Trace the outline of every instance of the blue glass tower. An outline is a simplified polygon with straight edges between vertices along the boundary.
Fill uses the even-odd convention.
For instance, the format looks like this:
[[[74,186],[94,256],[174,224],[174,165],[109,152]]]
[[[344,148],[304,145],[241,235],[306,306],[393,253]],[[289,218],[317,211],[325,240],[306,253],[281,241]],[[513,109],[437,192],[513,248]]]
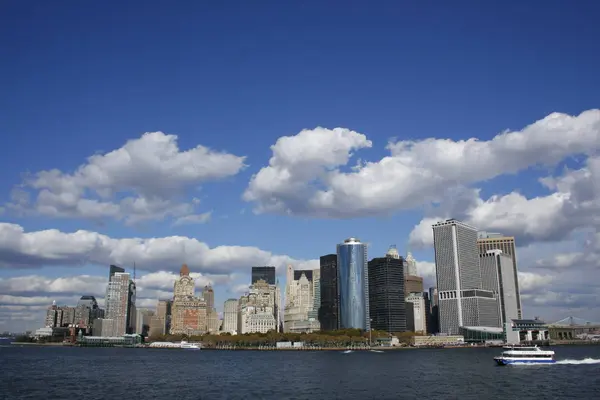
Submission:
[[[353,328],[365,330],[370,330],[369,308],[368,270],[367,257],[367,245],[362,243],[357,238],[349,238],[342,243],[337,245],[338,271],[339,315],[340,329],[348,329]]]

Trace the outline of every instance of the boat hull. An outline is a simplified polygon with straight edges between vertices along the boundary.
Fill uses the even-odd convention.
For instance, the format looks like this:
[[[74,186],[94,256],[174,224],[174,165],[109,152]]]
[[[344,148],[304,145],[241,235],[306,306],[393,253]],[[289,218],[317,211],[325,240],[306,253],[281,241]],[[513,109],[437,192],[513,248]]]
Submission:
[[[556,362],[555,360],[551,359],[540,359],[536,360],[530,359],[511,359],[496,357],[494,359],[497,365],[503,366],[507,365],[532,364],[552,364]]]

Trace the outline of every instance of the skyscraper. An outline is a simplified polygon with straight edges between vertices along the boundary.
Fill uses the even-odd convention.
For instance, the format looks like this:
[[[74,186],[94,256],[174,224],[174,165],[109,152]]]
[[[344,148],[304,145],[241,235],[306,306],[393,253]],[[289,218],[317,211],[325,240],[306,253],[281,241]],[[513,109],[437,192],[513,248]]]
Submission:
[[[514,319],[519,319],[518,295],[518,287],[514,278],[513,269],[513,258],[497,249],[495,250],[488,250],[486,254],[480,254],[480,262],[484,289],[490,290],[495,292],[499,298],[500,315],[500,324],[509,323]]]
[[[231,298],[226,300],[224,304],[223,321],[223,327],[221,331],[231,333],[236,333],[238,329],[238,305],[239,303],[237,299]]]
[[[404,332],[407,328],[405,301],[404,274],[404,260],[398,255],[392,251],[388,251],[385,257],[372,259],[368,263],[369,303],[369,310],[372,329],[390,332]]]
[[[437,286],[439,301],[439,316],[440,332],[450,334],[460,334],[460,327],[498,326],[492,322],[497,318],[498,308],[498,300],[494,293],[483,289],[477,244],[477,229],[453,219],[433,224]]]
[[[318,313],[318,318],[321,325],[321,330],[330,331],[339,329],[339,305],[338,282],[338,273],[337,254],[331,254],[320,257],[320,305]]]
[[[276,285],[276,274],[274,266],[253,266],[251,274],[251,284],[257,283],[260,280],[264,280],[267,284],[272,285]]]
[[[512,273],[516,288],[516,296],[518,319],[522,319],[522,306],[520,296],[517,262],[516,257],[516,246],[514,237],[505,236],[499,233],[491,233],[482,231],[478,233],[478,240],[477,242],[479,250],[479,254],[486,254],[488,250],[493,250],[497,249],[502,251],[506,255],[510,257],[512,261]]]
[[[127,333],[130,323],[130,317],[132,297],[130,293],[130,277],[129,273],[121,272],[112,272],[113,265],[111,267],[111,273],[110,280],[107,287],[105,303],[106,307],[106,320],[112,320],[110,332],[106,332],[110,336],[121,336]],[[132,300],[135,301],[135,296]]]
[[[366,330],[370,330],[369,305],[368,270],[367,255],[367,245],[362,243],[357,238],[349,238],[342,243],[337,245],[338,267],[339,306],[340,312],[340,329],[348,329],[352,328]]]
[[[122,268],[114,265],[110,265],[109,272],[109,279],[116,273],[122,273],[126,271]]]

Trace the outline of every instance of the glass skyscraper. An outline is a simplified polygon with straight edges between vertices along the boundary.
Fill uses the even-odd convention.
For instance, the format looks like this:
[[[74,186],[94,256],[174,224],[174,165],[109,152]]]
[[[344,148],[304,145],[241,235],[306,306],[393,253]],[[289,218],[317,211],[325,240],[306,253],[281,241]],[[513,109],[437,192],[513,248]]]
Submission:
[[[348,329],[352,328],[366,330],[370,330],[369,306],[368,268],[367,259],[367,245],[362,243],[357,238],[349,238],[342,243],[337,245],[338,283],[339,303],[339,315],[340,329]]]

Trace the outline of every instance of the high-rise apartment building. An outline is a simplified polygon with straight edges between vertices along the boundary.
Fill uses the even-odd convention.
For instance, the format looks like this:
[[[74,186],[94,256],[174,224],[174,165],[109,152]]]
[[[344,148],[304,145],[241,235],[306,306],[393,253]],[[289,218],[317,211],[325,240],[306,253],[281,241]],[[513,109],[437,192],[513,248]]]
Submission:
[[[369,303],[369,311],[371,328],[376,330],[385,331],[389,333],[402,332],[407,330],[404,279],[404,260],[391,247],[385,257],[372,259],[368,263]]]
[[[223,318],[223,324],[222,331],[230,333],[237,333],[238,327],[237,328],[238,318],[238,312],[239,300],[231,298],[225,301],[224,305]]]
[[[265,281],[268,285],[276,285],[276,271],[274,266],[253,266],[251,274],[251,283],[253,284],[261,280]]]
[[[132,306],[131,301],[135,302],[135,295],[129,291],[136,287],[130,285],[130,277],[129,273],[112,271],[115,266],[111,266],[111,274],[106,293],[105,302],[106,308],[105,319],[112,320],[113,323],[103,322],[103,335],[110,333],[109,336],[122,336],[127,333],[130,326]],[[106,328],[110,325],[110,329]]]
[[[126,271],[122,268],[114,265],[110,265],[109,270],[109,279],[116,273],[123,273]]]
[[[356,238],[349,238],[342,243],[337,245],[338,267],[339,307],[340,316],[339,320],[340,324],[340,329],[355,329],[370,330],[368,269],[367,256],[367,245],[361,242]]]
[[[518,273],[516,254],[516,246],[514,237],[508,237],[498,233],[491,233],[482,231],[478,233],[478,240],[477,242],[479,250],[479,254],[486,254],[490,250],[501,250],[506,255],[510,257],[512,262],[512,273],[516,288],[516,299],[518,311],[517,319],[522,319],[522,306],[520,296]]]
[[[436,272],[439,306],[439,316],[440,332],[450,334],[460,334],[460,327],[475,327],[482,326],[499,327],[493,322],[497,319],[498,307],[498,299],[492,291],[483,289],[477,244],[477,230],[471,226],[453,219],[433,224]]]
[[[520,310],[518,302],[518,285],[515,280],[513,272],[514,266],[512,257],[497,249],[495,250],[490,250],[485,254],[480,254],[480,262],[484,288],[495,292],[499,299],[500,315],[500,322],[503,327],[503,323],[509,323],[514,319],[519,319],[519,314]]]
[[[330,331],[339,329],[339,309],[338,274],[337,254],[330,254],[320,257],[320,305],[318,313],[318,319],[320,322],[321,330]]]

